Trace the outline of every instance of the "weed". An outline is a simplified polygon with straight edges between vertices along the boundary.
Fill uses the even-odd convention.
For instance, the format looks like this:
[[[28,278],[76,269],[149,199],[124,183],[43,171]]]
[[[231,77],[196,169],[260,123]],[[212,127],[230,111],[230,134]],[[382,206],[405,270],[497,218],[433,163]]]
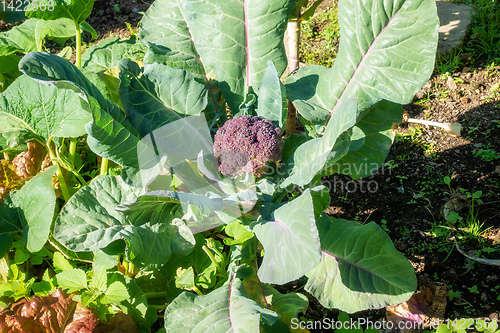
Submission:
[[[327,11],[319,11],[308,21],[301,24],[302,36],[300,47],[300,54],[301,60],[308,64],[314,64],[323,65],[328,67],[332,66],[338,51],[338,43],[340,36],[340,31],[338,19],[338,8],[334,5],[332,9]]]
[[[419,100],[414,103],[416,105],[421,105],[425,108],[429,108],[430,104],[431,93],[427,92],[426,91],[426,96],[423,98]]]
[[[443,179],[443,184],[447,185],[450,193],[451,193],[452,190],[450,185],[451,183],[451,178],[449,176],[445,176]]]
[[[476,12],[473,16],[471,34],[467,50],[474,54],[477,58],[482,57],[486,57],[488,62],[493,59],[498,59],[500,56],[500,11],[498,11],[498,3],[490,0],[477,0],[472,3]]]
[[[475,285],[473,286],[468,288],[469,292],[477,294],[479,294],[478,288],[477,285]]]
[[[447,222],[451,223],[452,224],[456,224],[458,222],[462,221],[463,219],[459,214],[458,212],[452,211],[451,211],[447,217]]]
[[[450,94],[448,90],[438,90],[437,93],[437,100],[440,101],[444,101],[450,97]]]
[[[468,215],[466,219],[465,224],[461,230],[464,236],[468,236],[472,238],[478,238],[488,230],[492,227],[483,230],[484,222],[480,222],[478,218],[478,213],[476,210],[476,204],[482,204],[483,202],[481,198],[483,194],[482,195],[482,191],[476,191],[472,193],[460,188],[461,191],[466,194],[467,197],[471,202],[469,209]]]
[[[384,219],[382,219],[381,222],[381,228],[387,232],[389,232],[389,228],[387,226],[387,221]]]
[[[487,67],[486,65],[487,76],[492,76],[497,74],[498,72],[498,67],[495,63],[495,61],[492,61]]]
[[[436,59],[435,73],[441,75],[444,79],[452,73],[461,66],[461,60],[460,55],[462,51],[461,49],[456,49],[450,53],[452,54],[442,54],[438,53]]]
[[[498,251],[499,250],[494,248],[488,247],[483,247],[481,250],[481,251],[486,253],[490,253]]]
[[[448,297],[451,302],[454,298],[462,297],[461,296],[462,292],[460,291],[454,291],[450,288],[449,292],[448,293]]]
[[[393,160],[388,160],[384,165],[384,167],[389,168],[387,169],[392,170],[400,166],[399,165],[398,163],[397,163]]]
[[[475,157],[481,159],[486,162],[490,162],[496,160],[500,158],[500,156],[495,150],[491,149],[478,149],[480,150],[475,150],[472,152],[474,156]]]
[[[475,126],[474,128],[474,126],[470,126],[468,132],[466,133],[471,134],[475,134],[473,133],[479,129],[479,126]]]

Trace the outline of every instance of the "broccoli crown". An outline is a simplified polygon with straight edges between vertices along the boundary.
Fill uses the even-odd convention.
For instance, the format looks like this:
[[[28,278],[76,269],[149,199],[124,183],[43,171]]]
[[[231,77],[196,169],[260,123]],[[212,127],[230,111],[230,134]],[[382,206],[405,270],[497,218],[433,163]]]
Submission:
[[[254,175],[259,176],[266,171],[268,161],[276,162],[280,160],[281,156],[280,133],[280,129],[270,121],[260,116],[254,116],[247,115],[243,116],[238,116],[228,121],[217,131],[214,141],[214,154],[220,161],[219,170],[223,175],[230,175],[235,176],[247,172],[252,172]]]

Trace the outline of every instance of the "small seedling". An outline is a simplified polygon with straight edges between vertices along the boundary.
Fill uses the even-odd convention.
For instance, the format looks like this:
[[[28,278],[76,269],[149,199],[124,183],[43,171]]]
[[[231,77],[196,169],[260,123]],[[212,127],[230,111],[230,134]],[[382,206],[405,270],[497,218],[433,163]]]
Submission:
[[[496,160],[500,158],[500,156],[495,150],[491,149],[478,149],[480,150],[475,150],[472,152],[474,156],[475,157],[480,159],[486,162],[490,162]]]
[[[455,298],[461,297],[462,292],[460,291],[453,291],[451,288],[448,293],[448,299],[451,301]]]
[[[479,294],[478,288],[477,285],[475,285],[473,286],[468,288],[469,292],[477,294]]]

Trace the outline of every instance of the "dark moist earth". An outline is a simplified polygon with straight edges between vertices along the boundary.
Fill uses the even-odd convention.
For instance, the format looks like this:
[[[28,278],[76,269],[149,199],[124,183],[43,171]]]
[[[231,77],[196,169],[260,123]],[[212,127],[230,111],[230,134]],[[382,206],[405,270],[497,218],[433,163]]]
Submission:
[[[324,183],[331,188],[331,206],[326,210],[330,216],[367,223],[373,220],[386,230],[398,249],[411,261],[419,277],[426,275],[433,281],[447,284],[449,295],[444,318],[481,318],[497,319],[500,314],[500,268],[471,261],[458,251],[454,240],[467,255],[500,260],[500,78],[499,67],[483,68],[464,68],[450,76],[434,75],[418,94],[413,103],[404,107],[409,117],[449,123],[457,122],[462,125],[461,137],[454,137],[439,128],[405,123],[396,128],[396,141],[387,157],[385,166],[372,176],[356,182],[345,176],[336,176],[324,179]],[[126,37],[130,34],[125,21],[136,27],[144,12],[149,8],[153,0],[118,0],[114,1],[96,1],[88,21],[100,35],[99,40],[112,36]],[[311,298],[311,306],[302,318],[316,320],[327,318],[336,319],[339,311],[325,309]],[[351,317],[367,317],[377,321],[385,317],[385,310],[360,312]],[[443,207],[447,204],[446,212],[456,210],[462,220],[449,224],[443,216]],[[289,291],[303,286],[303,280],[286,286]],[[476,193],[480,200],[467,198],[467,193]],[[479,232],[473,232],[474,224],[481,226]],[[449,185],[445,182],[447,176],[451,181]]]

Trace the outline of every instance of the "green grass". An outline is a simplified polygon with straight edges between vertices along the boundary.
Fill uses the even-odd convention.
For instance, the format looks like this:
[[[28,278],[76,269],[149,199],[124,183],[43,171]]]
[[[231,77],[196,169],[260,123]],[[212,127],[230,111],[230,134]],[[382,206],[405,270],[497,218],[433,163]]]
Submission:
[[[452,73],[463,66],[474,67],[484,65],[500,59],[500,4],[495,0],[450,0],[450,2],[467,4],[473,7],[475,11],[472,17],[472,21],[469,30],[462,46],[457,48],[448,54],[443,55],[437,54],[435,72],[438,74]]]
[[[471,4],[477,12],[473,16],[471,27],[471,33],[467,47],[467,51],[472,53],[479,58],[486,58],[487,63],[493,60],[500,59],[500,5],[494,0],[475,0],[471,2]]]
[[[472,18],[470,29],[462,46],[447,54],[437,54],[435,72],[441,75],[450,74],[464,66],[474,67],[500,60],[500,4],[495,0],[450,0],[456,3],[465,3],[473,7],[475,11]],[[331,10],[319,9],[309,21],[301,24],[302,32],[300,50],[300,56],[302,63],[323,65],[328,67],[332,66],[338,51],[338,45],[340,34],[336,5],[332,1]]]
[[[300,57],[301,61],[308,64],[323,65],[328,67],[332,66],[338,51],[338,44],[340,36],[340,32],[338,20],[338,11],[337,6],[333,5],[330,10],[319,9],[310,20],[301,24],[301,30]]]
[[[486,162],[490,162],[500,158],[500,155],[494,150],[489,148],[487,149],[482,149],[474,150],[473,153],[474,157],[478,158]]]

